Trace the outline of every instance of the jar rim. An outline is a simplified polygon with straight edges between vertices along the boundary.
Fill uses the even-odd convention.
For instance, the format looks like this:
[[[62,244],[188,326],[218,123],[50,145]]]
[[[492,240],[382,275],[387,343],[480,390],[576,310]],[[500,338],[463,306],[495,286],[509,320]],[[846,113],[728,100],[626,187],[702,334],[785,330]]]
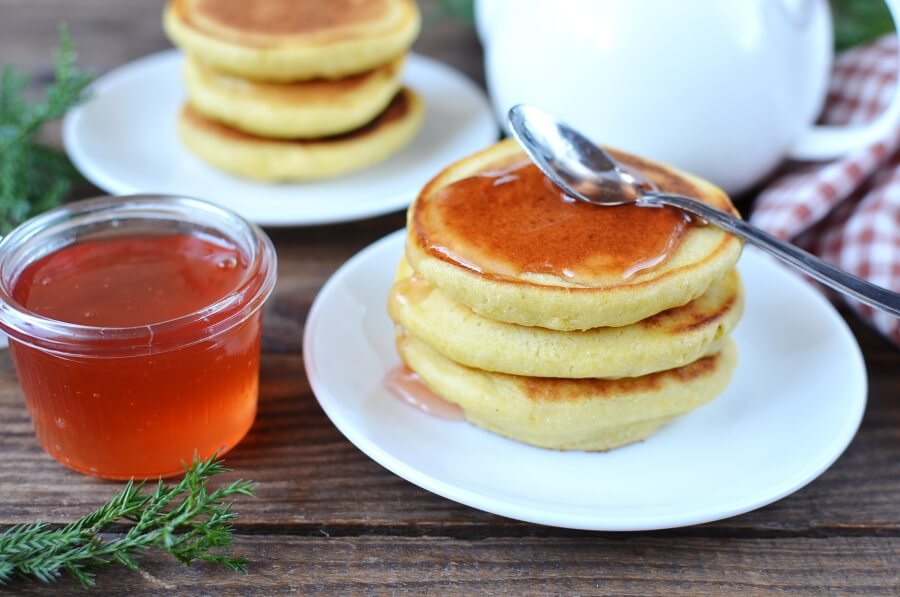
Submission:
[[[277,259],[271,240],[259,227],[232,211],[206,201],[183,196],[148,194],[123,196],[103,196],[69,203],[43,213],[21,224],[0,240],[0,328],[14,340],[49,352],[85,356],[130,356],[162,352],[194,343],[175,337],[178,330],[223,313],[228,315],[216,319],[195,342],[211,338],[247,319],[260,308],[275,286]],[[66,322],[43,316],[25,307],[13,297],[13,287],[24,268],[38,259],[72,243],[65,243],[47,251],[49,241],[75,229],[90,225],[113,228],[128,220],[171,222],[213,230],[245,251],[248,264],[245,274],[232,291],[205,307],[168,320],[137,326],[95,326]]]

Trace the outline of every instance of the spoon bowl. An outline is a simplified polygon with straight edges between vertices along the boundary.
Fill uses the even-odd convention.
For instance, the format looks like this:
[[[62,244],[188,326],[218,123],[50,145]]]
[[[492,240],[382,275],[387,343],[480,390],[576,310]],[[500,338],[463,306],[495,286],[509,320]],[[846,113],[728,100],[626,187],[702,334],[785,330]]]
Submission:
[[[508,117],[512,134],[544,174],[560,187],[583,201],[605,205],[619,205],[636,201],[643,195],[641,185],[652,184],[647,180],[638,181],[636,177],[621,166],[605,151],[574,129],[556,120],[547,113],[533,106],[520,104],[510,109]]]

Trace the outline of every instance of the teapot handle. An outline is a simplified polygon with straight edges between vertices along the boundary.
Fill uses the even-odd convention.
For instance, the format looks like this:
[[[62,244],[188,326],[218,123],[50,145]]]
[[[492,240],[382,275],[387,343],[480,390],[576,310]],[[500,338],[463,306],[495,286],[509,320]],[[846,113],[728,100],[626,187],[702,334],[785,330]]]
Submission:
[[[880,115],[867,124],[858,126],[815,125],[796,141],[789,151],[789,157],[801,160],[822,160],[834,158],[846,153],[869,146],[889,136],[900,124],[900,86],[894,90],[890,104]],[[885,0],[896,29],[900,32],[900,0]],[[900,57],[898,57],[898,86],[900,83]],[[898,55],[900,55],[900,43],[898,43]]]

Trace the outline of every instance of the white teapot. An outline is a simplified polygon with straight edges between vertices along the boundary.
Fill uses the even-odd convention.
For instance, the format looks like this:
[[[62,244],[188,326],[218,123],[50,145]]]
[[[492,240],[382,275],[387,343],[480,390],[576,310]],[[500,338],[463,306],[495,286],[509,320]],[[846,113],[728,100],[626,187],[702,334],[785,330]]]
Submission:
[[[866,146],[888,134],[900,121],[900,92],[896,92],[888,110],[866,126],[831,127],[814,125],[824,103],[833,55],[831,17],[825,0],[476,0],[476,25],[484,46],[487,83],[497,115],[503,123],[508,109],[517,103],[530,103],[547,110],[599,142],[674,165],[712,180],[731,193],[742,192],[763,179],[783,158],[826,159]],[[900,0],[886,1],[896,23]]]

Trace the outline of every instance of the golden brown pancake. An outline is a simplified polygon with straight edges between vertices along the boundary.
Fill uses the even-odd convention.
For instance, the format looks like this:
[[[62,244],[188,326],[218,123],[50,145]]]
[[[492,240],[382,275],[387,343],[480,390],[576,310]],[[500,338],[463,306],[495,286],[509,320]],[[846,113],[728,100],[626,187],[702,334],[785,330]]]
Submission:
[[[401,88],[403,58],[371,71],[336,80],[326,79],[287,83],[258,82],[236,77],[214,70],[188,57],[185,64],[185,81],[191,104],[199,112],[205,116],[246,132],[266,137],[285,138],[315,138],[340,134],[364,126],[383,111]]]
[[[719,350],[725,338],[737,324],[743,309],[743,293],[737,272],[733,270],[700,297],[683,306],[670,309],[628,326],[596,328],[584,331],[568,332],[512,324],[490,320],[451,300],[442,292],[414,273],[404,261],[398,269],[397,278],[389,297],[389,313],[396,323],[446,357],[464,365],[488,371],[527,376],[566,378],[609,378],[634,377],[686,365]]]
[[[445,357],[414,337],[401,330],[398,336],[398,350],[406,365],[416,372],[429,389],[445,399],[459,405],[471,423],[488,430],[535,446],[568,450],[607,450],[645,438],[671,419],[710,401],[726,388],[736,363],[736,348],[729,340],[720,352],[682,367],[638,377],[613,380],[592,379],[572,380],[516,376],[489,372],[461,365]]]
[[[340,78],[374,69],[387,63],[406,52],[419,32],[420,18],[416,4],[409,0],[171,0],[164,13],[164,26],[171,40],[199,60],[221,71],[251,79],[281,81],[293,81],[317,78]]]
[[[408,211],[406,256],[414,270],[434,287],[487,319],[564,331],[627,325],[696,299],[735,265],[743,245],[737,238],[717,228],[688,221],[683,213],[671,208],[650,208],[631,205],[603,207],[572,200],[544,178],[513,140],[506,140],[448,167],[424,188]],[[722,209],[734,210],[727,196],[720,189],[703,180],[661,164],[613,150],[619,161],[651,179],[664,191],[690,195]]]
[[[332,177],[369,166],[386,158],[401,148],[413,138],[421,125],[424,113],[424,106],[416,94],[405,87],[393,99],[387,108],[371,122],[360,128],[344,134],[316,139],[272,139],[249,134],[204,117],[189,105],[184,106],[179,119],[179,133],[184,144],[195,154],[217,167],[242,176],[261,180],[284,181],[308,180]]]

